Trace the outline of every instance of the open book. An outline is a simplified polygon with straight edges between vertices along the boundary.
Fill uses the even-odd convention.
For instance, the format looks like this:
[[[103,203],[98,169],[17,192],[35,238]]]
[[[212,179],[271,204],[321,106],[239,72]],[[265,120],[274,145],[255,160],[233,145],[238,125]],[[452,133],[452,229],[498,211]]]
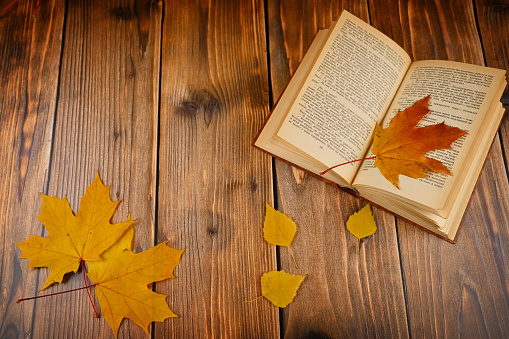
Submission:
[[[414,179],[399,175],[399,190],[384,178],[372,160],[351,163],[328,172],[322,177],[327,181],[352,189],[359,196],[454,243],[465,210],[487,154],[504,112],[500,99],[506,85],[505,70],[501,70],[457,62],[432,60],[412,62],[406,52],[388,37],[347,11],[343,11],[337,22],[328,29],[319,32],[255,141],[254,145],[283,160],[315,174],[340,163],[371,157],[372,136],[376,121],[385,128],[396,113],[410,106],[418,100],[430,95],[429,107],[431,111],[421,121],[419,126],[441,123],[467,131],[467,135],[454,142],[451,149],[428,152],[426,156],[439,160],[452,172],[452,176],[429,171],[426,179]]]

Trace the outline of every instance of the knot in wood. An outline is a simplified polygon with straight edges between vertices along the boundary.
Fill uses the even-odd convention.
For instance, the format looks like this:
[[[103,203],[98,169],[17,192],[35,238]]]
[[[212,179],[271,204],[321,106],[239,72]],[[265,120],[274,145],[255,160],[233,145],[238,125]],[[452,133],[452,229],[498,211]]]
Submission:
[[[213,227],[209,227],[207,230],[207,232],[209,235],[209,236],[213,237],[217,235],[218,232],[216,231],[218,230]]]
[[[116,7],[112,9],[111,15],[117,19],[119,21],[126,21],[130,20],[131,16],[129,9],[121,7]]]
[[[254,181],[251,181],[248,185],[249,190],[254,193],[255,192],[256,192],[258,188],[258,184]]]
[[[214,116],[218,113],[219,107],[219,102],[209,93],[207,92],[202,95],[198,96],[197,100],[184,101],[181,105],[182,110],[190,116],[197,117],[200,112],[203,112],[203,118],[205,123],[207,127],[211,124]]]
[[[195,104],[192,102],[183,102],[181,106],[184,111],[188,114],[192,116],[196,116],[199,110],[199,106]]]

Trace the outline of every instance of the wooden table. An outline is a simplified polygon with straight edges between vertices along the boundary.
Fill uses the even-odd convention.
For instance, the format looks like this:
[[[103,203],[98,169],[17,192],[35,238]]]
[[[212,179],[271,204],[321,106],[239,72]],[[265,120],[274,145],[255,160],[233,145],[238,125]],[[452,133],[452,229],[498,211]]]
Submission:
[[[420,1],[359,0],[351,1],[108,1],[42,1],[36,18],[31,17],[37,1],[19,0],[0,19],[0,283],[0,338],[85,338],[114,336],[103,318],[95,319],[85,291],[16,304],[17,299],[36,295],[49,272],[45,269],[25,269],[29,261],[20,259],[21,251],[13,243],[47,232],[37,219],[42,201],[39,192],[68,198],[73,211],[77,211],[80,198],[98,171],[111,190],[112,199],[122,201],[112,221],[124,220],[129,213],[136,219],[134,251],[139,252],[165,240],[173,248],[187,248],[173,278],[155,284],[155,290],[168,295],[167,303],[180,316],[149,326],[150,334],[157,338],[223,337],[228,338],[343,338],[347,337],[412,338],[509,338],[509,186],[506,156],[509,152],[509,122],[506,116],[494,141],[467,212],[455,246],[375,208],[378,233],[359,244],[345,229],[346,218],[365,203],[270,157],[250,145],[319,28],[328,27],[344,7],[388,35],[407,50],[414,59],[446,59],[509,69],[509,2],[486,0]],[[292,305],[280,310],[265,299],[244,303],[260,295],[260,275],[275,268],[308,275]],[[266,202],[295,219],[299,229],[292,248],[300,267],[296,270],[286,248],[278,249],[262,240],[262,227]],[[82,274],[74,274],[48,289],[48,293],[83,286]],[[119,337],[148,337],[140,327],[124,319]],[[12,0],[0,0],[1,10]],[[501,101],[509,105],[507,89]]]

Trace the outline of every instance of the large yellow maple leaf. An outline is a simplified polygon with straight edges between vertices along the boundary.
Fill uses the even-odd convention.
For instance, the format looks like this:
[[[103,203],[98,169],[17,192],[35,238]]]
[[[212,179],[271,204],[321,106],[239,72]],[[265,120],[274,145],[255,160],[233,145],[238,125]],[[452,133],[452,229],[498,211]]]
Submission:
[[[161,322],[170,317],[177,317],[166,304],[166,295],[156,293],[148,288],[148,284],[170,278],[174,278],[173,271],[180,261],[180,257],[184,251],[171,248],[162,243],[143,252],[136,254],[132,253],[131,246],[134,232],[131,226],[115,244],[103,253],[102,260],[88,263],[89,271],[87,275],[95,284],[95,292],[101,306],[102,315],[113,330],[116,338],[122,318],[130,318],[148,333],[148,325],[153,321]]]
[[[468,133],[458,128],[448,126],[443,123],[418,128],[416,124],[429,112],[428,103],[431,96],[427,96],[403,111],[398,111],[385,129],[376,124],[371,152],[376,156],[374,165],[379,169],[386,179],[390,181],[394,186],[398,187],[400,174],[413,178],[426,178],[425,171],[430,170],[451,175],[451,171],[439,161],[425,156],[428,151],[438,149],[451,148],[451,143]]]
[[[77,271],[82,261],[88,261],[101,260],[100,254],[114,244],[133,222],[130,217],[124,223],[111,224],[110,221],[119,202],[113,202],[109,196],[109,186],[105,186],[97,175],[96,179],[87,189],[80,202],[80,207],[78,213],[74,215],[66,198],[50,197],[42,194],[43,200],[41,214],[37,217],[44,225],[48,231],[48,237],[31,236],[25,241],[16,243],[22,251],[22,258],[31,260],[29,267],[46,267],[50,268],[50,273],[41,291],[56,282],[60,283],[66,273]]]

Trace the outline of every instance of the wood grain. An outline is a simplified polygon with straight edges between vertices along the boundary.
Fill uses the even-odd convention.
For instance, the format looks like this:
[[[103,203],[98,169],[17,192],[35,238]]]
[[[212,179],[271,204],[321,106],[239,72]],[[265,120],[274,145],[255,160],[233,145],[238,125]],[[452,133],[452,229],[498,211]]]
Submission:
[[[394,217],[377,209],[373,209],[379,228],[375,236],[362,241],[359,249],[357,239],[346,231],[345,224],[350,215],[361,208],[363,204],[360,200],[312,176],[297,177],[291,166],[276,160],[278,203],[279,209],[294,219],[298,226],[298,232],[292,245],[299,267],[295,268],[285,249],[281,249],[281,268],[293,273],[308,274],[294,302],[284,309],[284,336],[290,338],[377,337],[409,337],[402,278]],[[268,11],[272,85],[275,99],[280,95],[318,29],[328,27],[339,15],[343,7],[360,17],[368,22],[367,3],[358,2],[354,4],[330,3],[316,4],[270,1]]]
[[[476,10],[476,15],[480,36],[482,42],[484,55],[486,66],[509,70],[509,32],[506,28],[509,23],[509,1],[479,0],[475,0]],[[503,105],[509,105],[509,87],[506,87],[502,100]],[[503,133],[507,135],[507,117],[502,127]],[[506,78],[509,83],[509,75],[506,73]]]
[[[472,198],[456,244],[451,245],[404,222],[398,222],[398,232],[404,276],[410,331],[415,337],[507,337],[509,329],[506,319],[509,312],[507,262],[509,233],[507,215],[508,183],[499,139],[496,137]],[[465,1],[455,1],[438,3],[411,1],[398,8],[374,1],[370,5],[371,13],[380,13],[388,7],[391,11],[373,17],[372,24],[391,36],[392,32],[408,27],[408,32],[393,37],[417,60],[426,59],[447,59],[483,65],[483,56],[472,3]],[[386,17],[391,17],[392,27],[388,27]],[[409,35],[411,43],[406,42]]]
[[[13,243],[25,240],[31,234],[39,235],[41,231],[40,224],[35,217],[39,214],[40,198],[38,192],[46,191],[51,148],[51,140],[54,121],[60,58],[62,43],[61,37],[65,14],[63,1],[47,1],[36,19],[31,16],[36,4],[32,2],[21,2],[10,7],[0,19],[0,132],[0,235],[0,338],[14,338],[31,336],[34,307],[33,303],[16,304],[16,300],[25,296],[35,295],[37,291],[37,270],[24,270],[28,263],[19,259],[21,252]],[[5,8],[11,1],[0,1],[0,9]]]
[[[111,185],[110,193],[112,200],[122,200],[112,221],[125,220],[129,212],[137,220],[135,224],[135,252],[149,248],[154,245],[155,223],[155,175],[157,163],[157,119],[158,113],[160,36],[162,17],[162,4],[147,2],[112,1],[72,2],[68,3],[57,110],[54,131],[48,194],[67,197],[73,210],[77,213],[79,200],[98,172],[106,185]],[[85,291],[35,301],[34,337],[113,337],[113,332],[103,319],[95,319]],[[51,292],[60,291],[83,286],[83,277],[81,271],[46,291]],[[124,321],[119,333],[124,336],[148,337],[143,330],[132,322]],[[46,280],[46,272],[41,270],[40,282]],[[43,229],[39,223],[39,233]]]
[[[250,145],[268,113],[271,100],[277,100],[319,28],[327,28],[344,7],[376,27],[404,47],[413,59],[448,59],[509,69],[508,0],[399,1],[379,0],[312,1],[158,1],[150,0],[42,1],[37,18],[31,17],[37,1],[18,1],[0,19],[0,289],[0,338],[114,337],[104,319],[95,319],[85,291],[19,304],[15,300],[36,295],[47,275],[47,270],[25,269],[29,261],[19,259],[21,252],[13,243],[47,233],[36,217],[40,212],[40,192],[66,197],[76,212],[80,198],[98,171],[114,199],[122,201],[112,221],[124,220],[130,212],[135,222],[135,253],[166,240],[171,247],[186,249],[173,279],[154,284],[153,289],[166,294],[169,307],[180,316],[149,326],[152,337],[296,338],[323,337],[472,337],[509,338],[509,182],[505,154],[509,154],[509,122],[506,116],[490,151],[455,246],[377,209],[373,209],[379,228],[376,234],[360,243],[343,228],[347,217],[365,203],[277,160],[273,178],[271,158]],[[281,311],[263,298],[252,303],[244,303],[261,295],[260,275],[275,268],[308,275],[293,303]],[[265,203],[273,204],[296,221],[299,229],[292,246],[299,268],[295,267],[285,248],[277,250],[263,240],[262,229]],[[47,291],[54,292],[84,286],[81,270]],[[123,320],[118,337],[150,337],[134,323]],[[0,0],[1,11],[13,0]],[[507,88],[502,102],[509,104]]]
[[[265,41],[264,5],[262,1],[166,2],[163,31],[161,108],[158,207],[158,241],[167,240],[173,248],[187,248],[175,273],[177,278],[157,284],[156,290],[169,295],[168,302],[180,317],[156,326],[155,337],[193,338],[210,337],[241,338],[246,337],[273,338],[279,335],[278,310],[264,299],[249,304],[245,302],[261,295],[260,278],[263,273],[276,268],[275,249],[263,241],[262,228],[266,202],[272,203],[271,166],[269,157],[250,145],[268,112],[268,88]]]
[[[480,35],[483,45],[484,56],[486,61],[486,66],[504,69],[509,72],[509,32],[505,28],[509,23],[509,1],[479,0],[475,2],[477,11],[476,12]],[[509,154],[509,108],[506,107],[505,115],[500,126],[499,133],[504,151],[506,170],[507,172],[507,154]],[[506,87],[504,94],[501,101],[507,107],[509,106],[509,87]],[[506,78],[509,82],[509,76],[507,73]]]

